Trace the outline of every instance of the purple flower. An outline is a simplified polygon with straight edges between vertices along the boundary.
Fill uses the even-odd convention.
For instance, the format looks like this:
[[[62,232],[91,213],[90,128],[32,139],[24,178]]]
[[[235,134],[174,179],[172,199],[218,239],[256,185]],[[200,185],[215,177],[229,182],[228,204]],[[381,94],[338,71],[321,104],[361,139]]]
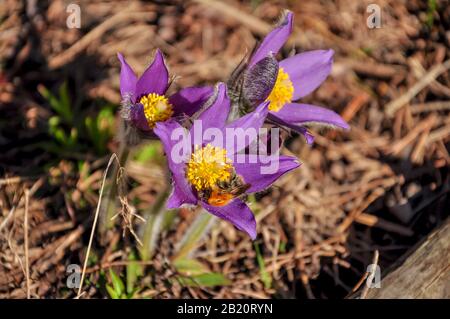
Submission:
[[[229,138],[227,129],[253,129],[258,132],[264,122],[268,112],[267,103],[263,103],[252,112],[230,123],[226,123],[227,118],[230,111],[230,103],[225,85],[222,83],[218,85],[216,97],[211,106],[201,113],[198,118],[201,123],[201,140],[197,140],[199,132],[195,132],[195,123],[189,130],[182,128],[180,124],[175,121],[157,122],[154,131],[162,142],[173,179],[173,191],[168,200],[167,208],[177,208],[184,204],[200,205],[210,213],[232,223],[239,229],[247,232],[253,240],[256,236],[256,222],[251,209],[238,197],[243,194],[261,191],[269,186],[282,175],[300,165],[296,158],[285,156],[242,154],[241,160],[236,160],[236,154],[254,141],[250,138],[240,145],[240,149],[223,142]],[[173,132],[181,133],[183,140],[188,142],[183,145],[188,147],[188,152],[180,159],[175,160],[180,148],[179,139],[172,139]],[[203,140],[203,135],[210,129],[219,131],[224,139]],[[263,173],[263,168],[271,160],[277,160],[277,167],[271,171]]]
[[[308,143],[313,143],[313,137],[303,125],[310,124],[319,124],[349,129],[349,125],[336,113],[328,109],[313,105],[296,103],[293,102],[307,95],[316,89],[327,77],[331,70],[334,50],[317,50],[300,53],[281,61],[274,67],[275,56],[287,40],[293,29],[293,12],[287,12],[279,26],[268,34],[251,57],[249,61],[243,83],[244,94],[247,100],[259,100],[254,98],[255,92],[259,99],[270,101],[268,118],[274,122],[292,129],[305,135]],[[276,74],[271,80],[264,80],[265,86],[252,86],[261,76],[261,68],[267,74]]]
[[[162,54],[158,48],[153,61],[139,78],[136,75],[123,56],[119,52],[118,57],[121,63],[120,84],[120,88],[123,108],[121,113],[125,120],[138,129],[143,132],[150,133],[157,122],[165,121],[171,118],[182,118],[182,116],[190,116],[196,112],[211,95],[213,92],[213,87],[191,87],[183,89],[169,97],[165,95],[169,85],[169,74]]]

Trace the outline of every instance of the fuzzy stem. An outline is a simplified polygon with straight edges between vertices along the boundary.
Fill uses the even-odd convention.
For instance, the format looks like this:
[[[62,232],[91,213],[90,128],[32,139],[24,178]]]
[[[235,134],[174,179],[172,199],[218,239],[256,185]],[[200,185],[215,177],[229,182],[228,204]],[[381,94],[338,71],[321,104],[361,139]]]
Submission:
[[[117,181],[118,172],[120,167],[124,167],[127,161],[130,151],[128,147],[125,143],[121,143],[119,154],[119,165],[116,165],[113,170],[109,179],[107,192],[107,196],[104,208],[101,213],[99,228],[100,233],[103,234],[115,224],[112,218],[117,212],[117,198],[119,187]]]
[[[198,246],[200,241],[208,234],[212,226],[217,220],[213,215],[203,209],[196,217],[193,223],[189,227],[185,233],[182,239],[179,243],[175,248],[176,252],[172,259],[174,261],[188,256],[193,253]]]
[[[153,256],[155,249],[158,236],[163,229],[164,219],[171,211],[165,208],[165,204],[170,193],[170,183],[167,183],[165,188],[158,196],[154,204],[147,213],[143,216],[146,220],[145,224],[143,224],[142,235],[142,242],[143,246],[140,250],[141,259],[145,261],[149,260]]]

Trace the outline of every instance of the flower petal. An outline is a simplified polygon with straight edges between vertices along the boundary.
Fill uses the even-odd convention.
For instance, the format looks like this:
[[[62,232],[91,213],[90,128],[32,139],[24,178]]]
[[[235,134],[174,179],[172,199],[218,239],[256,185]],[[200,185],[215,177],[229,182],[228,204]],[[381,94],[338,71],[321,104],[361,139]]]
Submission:
[[[299,125],[311,123],[312,124],[322,124],[322,125],[339,127],[345,129],[350,129],[349,125],[345,122],[343,118],[335,112],[329,109],[313,105],[306,104],[292,103],[287,103],[279,112],[272,112],[275,116],[290,124]]]
[[[251,193],[261,191],[268,187],[284,174],[300,166],[301,165],[295,157],[274,155],[269,156],[260,154],[258,155],[246,155],[245,162],[243,163],[233,163],[237,174],[241,176],[244,180],[244,182],[250,184],[250,188],[245,193]]]
[[[278,123],[280,125],[291,129],[301,134],[305,137],[307,144],[312,144],[314,141],[314,137],[307,129],[307,128],[289,123],[276,116],[277,112],[269,112],[267,118],[274,122]]]
[[[202,112],[198,118],[201,122],[203,131],[209,128],[215,128],[222,129],[225,125],[228,115],[230,111],[230,101],[227,94],[227,89],[225,83],[219,83],[217,87],[217,95],[214,102],[207,108]]]
[[[269,102],[264,102],[257,107],[256,110],[232,122],[225,126],[225,129],[231,129],[235,130],[235,134],[230,134],[225,131],[225,145],[227,149],[227,154],[234,154],[240,151],[255,141],[258,137],[259,130],[263,125],[265,120],[268,113],[268,106]],[[243,144],[236,143],[236,138],[243,140]]]
[[[292,32],[293,26],[293,13],[288,11],[281,24],[273,30],[267,35],[259,46],[256,51],[251,58],[249,65],[250,67],[254,65],[261,60],[270,54],[276,55],[281,48],[285,43]]]
[[[201,201],[201,204],[207,211],[216,216],[227,221],[232,223],[235,227],[242,231],[244,231],[254,240],[256,237],[256,222],[253,214],[249,207],[240,199],[235,199],[228,204],[224,206],[212,206],[205,203]]]
[[[167,68],[165,64],[163,55],[159,49],[157,49],[154,60],[150,66],[145,70],[141,77],[137,80],[136,87],[136,98],[138,98],[145,94],[155,93],[161,95],[165,94],[168,86],[168,79],[169,77]]]
[[[333,60],[334,50],[316,50],[305,52],[295,55],[280,62],[280,67],[289,74],[289,77],[293,84],[294,90],[293,100],[296,100],[307,95],[317,88],[327,77],[331,71]]]
[[[214,88],[210,86],[206,86],[202,87],[190,87],[182,89],[176,93],[172,95],[169,99],[170,104],[174,107],[175,116],[180,114],[184,114],[190,116],[200,109],[203,104],[207,101],[214,92]]]
[[[130,111],[130,119],[134,126],[143,131],[150,131],[151,129],[148,124],[148,122],[145,116],[142,104],[138,103],[132,105]]]
[[[167,208],[175,208],[179,207],[183,204],[191,204],[195,205],[197,203],[197,199],[187,181],[185,177],[185,164],[188,157],[189,153],[184,154],[183,158],[174,161],[172,151],[175,145],[181,144],[180,140],[175,140],[171,139],[172,133],[176,130],[181,132],[186,131],[176,121],[171,120],[163,122],[157,122],[153,132],[161,139],[167,159],[169,170],[171,171],[173,180],[173,191],[168,200]],[[186,144],[186,149],[190,149],[190,142],[185,136],[183,140]]]
[[[128,96],[126,95],[132,96],[134,95],[136,86],[137,78],[134,72],[125,59],[121,53],[118,53],[118,59],[119,59],[121,63],[120,80],[120,89],[122,97]]]

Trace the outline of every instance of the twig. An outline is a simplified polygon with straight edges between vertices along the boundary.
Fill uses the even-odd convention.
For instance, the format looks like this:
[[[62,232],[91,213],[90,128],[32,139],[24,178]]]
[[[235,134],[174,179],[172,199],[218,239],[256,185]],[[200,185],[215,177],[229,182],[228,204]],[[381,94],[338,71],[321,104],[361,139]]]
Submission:
[[[214,9],[222,14],[227,15],[235,19],[253,31],[261,35],[265,35],[267,33],[271,30],[271,25],[259,19],[252,15],[246,13],[224,2],[213,0],[194,0],[194,1]]]
[[[438,102],[433,102],[417,104],[411,105],[410,108],[411,114],[416,114],[428,112],[450,110],[450,101],[436,101]]]
[[[414,85],[405,93],[398,98],[385,105],[385,112],[389,117],[393,117],[396,111],[400,108],[406,104],[413,98],[423,89],[431,83],[441,74],[447,71],[450,67],[450,59],[443,63],[435,66],[427,73],[423,76],[421,80]]]
[[[0,233],[2,229],[8,224],[9,220],[14,214],[16,207],[17,206],[13,206],[6,217],[5,218],[0,225]]]
[[[148,19],[148,12],[130,12],[130,8],[125,10],[121,11],[103,22],[99,25],[93,29],[82,38],[74,44],[71,47],[60,54],[50,59],[48,64],[50,69],[55,69],[64,65],[70,62],[80,53],[84,50],[94,41],[99,38],[108,30],[118,25],[119,23],[128,22],[135,20],[143,20]]]
[[[31,295],[30,294],[30,284],[29,263],[29,257],[28,236],[28,223],[29,201],[29,191],[27,188],[25,191],[25,204],[24,225],[24,239],[25,261],[26,283],[27,295],[27,299],[30,299]]]
[[[88,246],[84,263],[83,268],[80,284],[77,295],[77,298],[81,297],[81,293],[83,285],[86,269],[89,256],[92,244],[99,213],[102,199],[104,187],[107,175],[108,172],[110,167],[115,159],[118,163],[119,161],[118,156],[114,153],[113,153],[110,158],[107,166],[104,173],[101,187],[99,197],[99,199],[96,210],[93,223],[91,232]]]

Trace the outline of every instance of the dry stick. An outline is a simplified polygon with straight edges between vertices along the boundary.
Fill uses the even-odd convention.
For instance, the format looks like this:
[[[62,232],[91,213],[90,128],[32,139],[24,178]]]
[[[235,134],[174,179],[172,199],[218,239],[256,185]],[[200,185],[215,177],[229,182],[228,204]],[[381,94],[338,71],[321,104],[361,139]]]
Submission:
[[[232,17],[253,31],[261,35],[265,35],[267,33],[272,29],[271,25],[228,4],[220,1],[212,0],[193,0],[196,2],[212,8],[221,13]]]
[[[396,155],[401,153],[409,144],[416,140],[418,135],[425,130],[430,130],[435,124],[437,120],[437,116],[433,113],[425,119],[421,121],[405,136],[401,139],[397,141],[390,146],[387,152],[388,154],[392,154]]]
[[[450,67],[450,59],[443,63],[435,66],[427,73],[423,76],[421,80],[414,85],[405,93],[398,98],[385,105],[385,112],[389,117],[393,117],[396,111],[400,108],[406,104],[414,97],[423,89],[431,83],[441,74],[447,71]]]
[[[2,230],[7,224],[11,218],[14,214],[16,207],[17,206],[13,206],[5,218],[0,225],[0,233]]]
[[[450,110],[450,101],[438,101],[434,102],[424,103],[411,105],[410,108],[411,114],[425,113],[426,112],[441,111]]]
[[[441,128],[437,129],[433,131],[429,134],[427,139],[427,143],[432,143],[440,140],[450,135],[450,124],[449,126],[445,126]]]
[[[25,260],[25,265],[26,279],[27,299],[30,299],[31,295],[30,294],[30,285],[29,264],[29,259],[28,238],[28,222],[29,200],[29,191],[27,188],[25,191],[25,203],[24,224],[24,238]]]
[[[148,18],[148,12],[130,12],[130,8],[120,12],[109,18],[93,29],[82,38],[74,44],[71,47],[60,54],[50,59],[48,65],[50,69],[55,69],[64,65],[71,61],[79,54],[84,50],[94,41],[102,36],[105,32],[114,27],[118,24],[123,22],[127,22],[135,20],[146,19]]]
[[[118,162],[120,161],[115,153],[113,153],[110,158],[104,174],[100,191],[99,198],[95,214],[91,232],[88,246],[84,263],[83,268],[80,284],[77,295],[77,300],[80,296],[81,298],[81,293],[83,285],[88,260],[92,244],[96,226],[99,214],[104,187],[108,171],[114,159]]]

